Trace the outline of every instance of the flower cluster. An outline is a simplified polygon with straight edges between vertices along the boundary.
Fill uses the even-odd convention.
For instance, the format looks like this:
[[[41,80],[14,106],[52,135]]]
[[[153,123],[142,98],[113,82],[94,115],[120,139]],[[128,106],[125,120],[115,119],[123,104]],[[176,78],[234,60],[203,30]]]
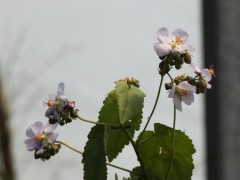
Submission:
[[[53,156],[58,152],[60,148],[60,144],[55,143],[58,136],[58,133],[56,133],[52,132],[56,129],[57,125],[57,124],[51,125],[53,124],[48,124],[44,126],[42,122],[38,121],[28,127],[26,131],[26,136],[29,138],[25,140],[26,148],[30,151],[35,151],[34,154],[35,159],[41,158],[43,161],[47,159],[47,160],[52,156]]]
[[[42,159],[43,161],[47,159],[47,160],[52,156],[53,156],[58,152],[60,148],[60,144],[56,142],[57,136],[58,138],[58,133],[52,133],[57,128],[58,124],[63,125],[67,123],[72,122],[73,119],[77,118],[77,114],[78,110],[75,107],[75,102],[68,100],[64,93],[64,83],[59,83],[57,93],[57,95],[50,94],[47,102],[44,102],[44,105],[49,107],[46,111],[45,116],[49,118],[49,122],[44,126],[42,122],[37,122],[28,127],[26,131],[26,136],[29,138],[25,140],[26,148],[30,151],[34,151],[34,155],[35,159]]]
[[[73,119],[77,118],[77,114],[78,110],[73,108],[75,108],[75,102],[73,101],[69,101],[65,95],[64,92],[64,83],[60,83],[58,87],[57,95],[54,94],[50,94],[49,96],[49,100],[46,102],[44,102],[44,105],[48,106],[48,108],[45,114],[45,116],[49,118],[49,123],[52,124],[58,123],[61,125],[63,125],[67,123],[72,122]]]
[[[168,73],[173,65],[176,69],[180,69],[184,63],[190,64],[191,62],[191,57],[190,52],[195,50],[194,49],[194,48],[186,43],[188,37],[188,33],[180,29],[176,29],[172,34],[169,34],[168,30],[166,28],[162,28],[157,31],[157,36],[158,42],[154,44],[154,48],[157,54],[162,61],[159,65],[159,72],[162,76]]]
[[[207,68],[202,69],[192,63],[192,60],[190,52],[195,50],[191,45],[185,44],[188,37],[188,33],[180,29],[176,29],[171,35],[166,28],[162,28],[157,31],[157,36],[158,42],[154,44],[154,48],[161,61],[159,65],[159,71],[160,75],[165,76],[163,75],[167,74],[171,77],[171,82],[165,84],[165,88],[169,90],[169,98],[173,98],[173,102],[176,108],[180,111],[182,111],[182,101],[188,105],[192,104],[194,101],[194,93],[198,94],[201,93],[205,93],[206,89],[210,89],[212,84],[208,84],[214,74],[214,70],[211,66],[208,70]],[[191,68],[192,68],[196,75],[195,77],[188,76],[182,75],[175,78],[172,78],[169,73],[174,66],[177,70],[181,68],[184,63],[189,64]]]

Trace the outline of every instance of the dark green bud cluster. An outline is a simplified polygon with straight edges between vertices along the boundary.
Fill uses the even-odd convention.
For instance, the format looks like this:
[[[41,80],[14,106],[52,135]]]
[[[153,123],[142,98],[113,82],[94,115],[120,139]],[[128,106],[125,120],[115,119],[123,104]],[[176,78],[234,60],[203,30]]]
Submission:
[[[166,90],[170,90],[172,88],[173,84],[173,83],[177,85],[184,81],[186,81],[190,84],[196,87],[196,94],[203,93],[205,93],[207,88],[207,84],[205,79],[200,75],[202,74],[198,74],[195,78],[188,76],[187,77],[184,73],[183,75],[178,76],[173,79],[173,82],[167,83],[165,83],[165,88]]]
[[[39,154],[35,153],[38,151],[36,149],[34,155],[35,159],[39,159],[39,158],[43,160],[48,160],[52,157],[50,156],[53,156],[58,153],[60,148],[61,148],[61,145],[57,143],[52,144],[50,143],[49,143],[43,147],[43,153]]]
[[[169,72],[172,67],[175,67],[178,71],[181,68],[184,63],[189,64],[191,63],[191,58],[190,54],[186,52],[186,53],[183,54],[178,52],[174,52],[165,56],[159,57],[162,61],[159,65],[159,74],[161,74],[163,76]]]
[[[78,111],[80,110],[76,109],[73,109],[65,108],[61,111],[60,112],[61,119],[60,120],[54,119],[49,119],[49,124],[51,124],[60,123],[58,124],[62,126],[64,125],[71,122],[78,117]]]
[[[197,75],[195,78],[191,78],[189,81],[190,84],[196,86],[196,94],[205,93],[207,89],[207,83],[205,79],[200,75],[202,74]]]

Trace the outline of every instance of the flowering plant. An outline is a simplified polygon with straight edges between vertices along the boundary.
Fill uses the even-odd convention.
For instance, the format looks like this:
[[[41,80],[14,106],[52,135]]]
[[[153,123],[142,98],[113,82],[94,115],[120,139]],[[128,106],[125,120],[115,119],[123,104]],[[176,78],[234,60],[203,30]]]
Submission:
[[[140,88],[139,81],[133,78],[127,78],[119,80],[115,82],[115,88],[108,93],[99,112],[98,121],[90,121],[79,116],[78,111],[75,107],[75,102],[68,99],[64,93],[64,83],[59,83],[56,95],[50,93],[49,100],[43,104],[48,107],[45,114],[48,119],[48,123],[44,126],[40,121],[33,124],[27,129],[26,134],[28,138],[25,142],[28,151],[34,151],[34,155],[35,159],[47,160],[59,152],[61,145],[63,145],[78,153],[83,154],[82,162],[84,165],[84,179],[89,180],[107,180],[107,167],[110,166],[130,173],[128,178],[123,178],[126,180],[158,180],[162,179],[169,180],[186,180],[191,179],[192,173],[194,167],[192,155],[195,151],[192,141],[184,132],[175,129],[176,119],[176,111],[182,111],[182,101],[187,105],[191,105],[194,101],[194,94],[204,93],[211,88],[210,81],[214,73],[213,68],[207,69],[202,69],[192,63],[192,57],[191,52],[195,49],[191,46],[186,44],[188,33],[180,29],[175,30],[171,35],[166,28],[161,28],[157,33],[158,42],[154,44],[154,48],[160,59],[159,69],[160,81],[157,97],[152,110],[146,121],[142,121],[145,94]],[[59,125],[63,126],[77,119],[85,122],[94,124],[88,135],[88,139],[83,152],[74,148],[63,142],[57,140],[58,133],[52,133]],[[173,120],[173,128],[160,123],[154,123],[154,130],[147,130],[150,121],[156,109],[162,87],[164,76],[169,76],[170,82],[165,83],[165,88],[169,93],[168,97],[173,99],[173,107],[174,111]],[[130,170],[111,164],[111,163],[129,143],[132,145],[140,165]],[[192,68],[195,73],[194,77],[188,76],[184,74],[173,78],[170,73],[174,69],[179,70],[184,64],[188,64]],[[134,139],[134,134],[140,129],[140,125],[144,122],[143,130]],[[116,174],[115,179],[119,177]]]

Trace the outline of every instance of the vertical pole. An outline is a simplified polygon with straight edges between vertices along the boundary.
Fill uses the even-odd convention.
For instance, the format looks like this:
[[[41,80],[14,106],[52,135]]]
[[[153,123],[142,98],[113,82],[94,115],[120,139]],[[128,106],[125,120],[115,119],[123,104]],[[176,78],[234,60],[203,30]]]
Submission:
[[[207,136],[207,145],[208,177],[209,180],[217,180],[240,179],[240,42],[240,0],[203,0],[203,17],[205,65],[215,64],[217,76],[214,80],[213,89],[207,92],[206,99],[206,114]]]

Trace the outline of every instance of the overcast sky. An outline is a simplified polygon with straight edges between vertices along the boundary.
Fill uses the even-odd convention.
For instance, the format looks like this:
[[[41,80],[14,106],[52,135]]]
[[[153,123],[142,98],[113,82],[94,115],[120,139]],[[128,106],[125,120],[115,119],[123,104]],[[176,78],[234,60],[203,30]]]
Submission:
[[[160,78],[157,69],[159,60],[153,49],[153,45],[156,41],[155,32],[162,27],[167,27],[171,32],[180,27],[189,33],[188,43],[195,47],[194,62],[198,65],[202,65],[202,58],[201,11],[200,0],[151,0],[66,0],[0,0],[0,59],[2,66],[1,72],[4,76],[6,94],[10,97],[11,117],[11,130],[13,134],[13,142],[15,162],[15,166],[17,173],[17,180],[40,180],[44,179],[73,180],[82,178],[82,171],[81,156],[62,146],[60,153],[47,162],[36,161],[33,157],[33,153],[26,150],[24,143],[26,127],[38,120],[47,122],[44,113],[46,109],[42,106],[42,102],[47,98],[49,93],[55,93],[59,82],[64,82],[66,86],[65,92],[71,100],[75,100],[80,111],[80,115],[88,119],[97,120],[98,112],[107,93],[114,88],[114,81],[129,76],[140,80],[141,88],[146,94],[144,109],[144,120],[149,115],[155,99]],[[189,107],[184,105],[183,112],[177,114],[177,128],[182,130],[193,139],[197,152],[194,156],[195,166],[192,180],[205,180],[205,175],[204,128],[203,96],[197,96],[193,105]],[[77,121],[56,130],[60,133],[59,139],[64,141],[82,150],[85,144],[87,135],[92,125],[88,125]],[[162,91],[157,111],[149,128],[152,129],[153,122],[159,122],[172,126],[172,100],[167,98],[167,93]],[[131,147],[127,147],[114,163],[131,169],[138,164]],[[127,177],[128,173],[109,168],[109,179],[113,179],[115,171],[121,176]],[[186,65],[181,72],[175,72],[175,76],[186,72],[193,73]]]

